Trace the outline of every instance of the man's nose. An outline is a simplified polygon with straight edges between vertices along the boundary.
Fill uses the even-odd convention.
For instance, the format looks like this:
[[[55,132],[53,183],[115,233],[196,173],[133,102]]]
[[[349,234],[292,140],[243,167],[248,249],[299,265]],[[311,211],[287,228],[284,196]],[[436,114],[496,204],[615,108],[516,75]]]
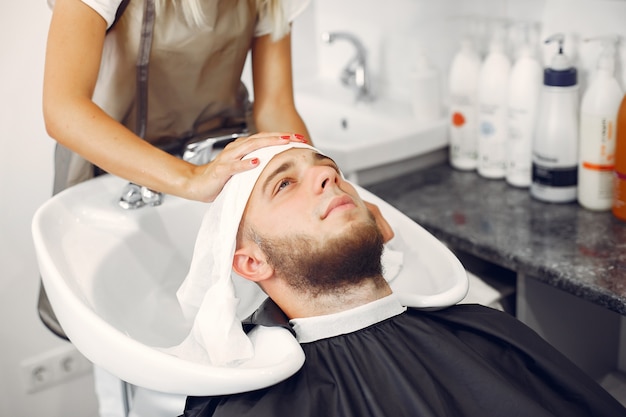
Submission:
[[[339,179],[339,175],[333,168],[325,166],[318,166],[314,168],[314,183],[316,188],[318,192],[322,192],[327,188],[336,185]]]

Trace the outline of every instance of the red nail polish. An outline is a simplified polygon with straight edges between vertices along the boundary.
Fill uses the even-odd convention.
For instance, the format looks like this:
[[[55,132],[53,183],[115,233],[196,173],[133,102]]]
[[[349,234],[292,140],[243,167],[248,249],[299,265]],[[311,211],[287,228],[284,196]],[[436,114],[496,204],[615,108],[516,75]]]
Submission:
[[[303,135],[299,134],[294,134],[294,136],[298,139],[303,140],[305,137]]]
[[[258,165],[259,163],[259,159],[257,158],[252,158],[250,161],[251,164],[254,165]]]
[[[291,136],[285,135],[279,137],[282,139],[291,139]]]

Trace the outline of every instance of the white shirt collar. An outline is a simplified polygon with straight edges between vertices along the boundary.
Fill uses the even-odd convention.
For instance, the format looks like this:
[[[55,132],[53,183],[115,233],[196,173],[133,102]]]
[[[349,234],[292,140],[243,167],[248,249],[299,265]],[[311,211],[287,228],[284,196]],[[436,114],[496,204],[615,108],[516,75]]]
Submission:
[[[401,304],[394,293],[385,297],[361,306],[341,312],[327,315],[313,317],[292,319],[290,322],[296,334],[296,339],[301,343],[306,343],[343,334],[351,333],[405,312],[407,308]]]

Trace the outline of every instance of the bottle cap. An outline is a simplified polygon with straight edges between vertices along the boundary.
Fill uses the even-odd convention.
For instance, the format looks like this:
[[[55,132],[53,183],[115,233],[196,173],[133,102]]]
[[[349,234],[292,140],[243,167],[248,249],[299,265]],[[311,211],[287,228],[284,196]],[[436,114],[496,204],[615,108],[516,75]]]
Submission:
[[[549,86],[565,87],[577,85],[577,71],[575,67],[571,66],[569,59],[563,52],[564,35],[560,33],[551,36],[545,40],[545,43],[558,42],[558,52],[554,56],[549,67],[545,68],[544,73],[544,85]]]
[[[575,67],[571,67],[564,70],[557,70],[550,68],[544,68],[544,85],[548,86],[552,86],[563,87],[573,86],[577,84],[577,71]]]
[[[598,59],[597,68],[600,72],[605,72],[613,76],[615,69],[615,58],[617,45],[621,37],[617,35],[607,35],[605,36],[601,36],[585,39],[585,42],[599,41],[602,42],[602,50]]]

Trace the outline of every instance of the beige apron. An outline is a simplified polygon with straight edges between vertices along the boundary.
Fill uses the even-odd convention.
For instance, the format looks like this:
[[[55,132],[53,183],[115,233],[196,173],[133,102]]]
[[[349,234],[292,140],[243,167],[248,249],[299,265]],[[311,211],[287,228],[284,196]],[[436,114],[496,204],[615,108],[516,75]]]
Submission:
[[[211,28],[189,28],[175,12],[171,3],[167,2],[168,8],[155,19],[150,57],[147,91],[147,124],[144,139],[166,150],[173,144],[190,142],[194,137],[241,130],[247,125],[252,132],[251,112],[246,89],[239,79],[254,35],[257,17],[255,0],[215,0],[205,2],[205,13],[213,23]],[[144,1],[131,0],[120,20],[106,36],[101,67],[93,99],[108,114],[136,132],[136,65],[143,19]],[[84,159],[58,143],[55,150],[55,167],[54,194],[95,176],[94,166]],[[60,338],[67,338],[54,313],[44,288],[41,284],[37,310],[43,323]]]
[[[193,137],[212,131],[251,123],[251,113],[246,90],[240,80],[242,70],[253,39],[257,17],[256,0],[215,0],[203,2],[211,28],[188,27],[169,1],[165,10],[156,17],[149,67],[146,140],[167,150],[174,143],[187,142]],[[131,0],[121,19],[106,37],[103,53],[103,59],[93,99],[106,113],[136,132],[136,109],[135,105],[136,83],[135,73],[143,13],[143,1]],[[94,167],[81,157],[58,144],[55,153],[55,172],[54,193],[93,177]]]

